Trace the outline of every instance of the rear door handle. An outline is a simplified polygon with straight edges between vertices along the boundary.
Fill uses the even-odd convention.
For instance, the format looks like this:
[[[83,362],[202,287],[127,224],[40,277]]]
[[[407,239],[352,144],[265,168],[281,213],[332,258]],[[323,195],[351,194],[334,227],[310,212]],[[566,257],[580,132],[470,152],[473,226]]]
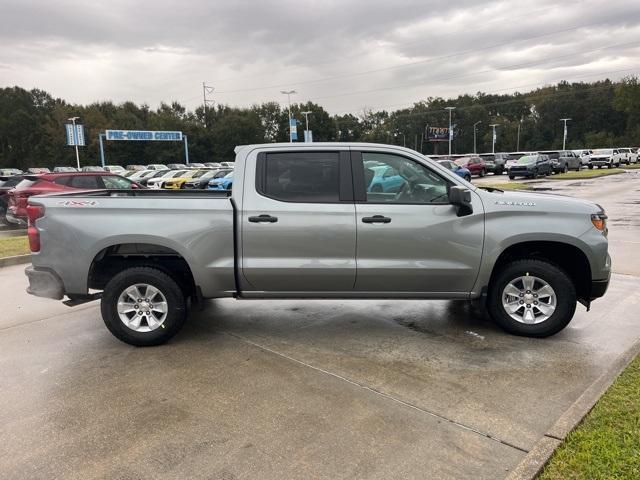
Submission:
[[[362,220],[363,223],[389,223],[391,222],[391,218],[380,215],[375,215],[371,217],[363,217]]]
[[[248,218],[249,222],[256,223],[274,223],[278,221],[278,218],[267,214],[261,214],[263,215],[256,216],[252,216]]]

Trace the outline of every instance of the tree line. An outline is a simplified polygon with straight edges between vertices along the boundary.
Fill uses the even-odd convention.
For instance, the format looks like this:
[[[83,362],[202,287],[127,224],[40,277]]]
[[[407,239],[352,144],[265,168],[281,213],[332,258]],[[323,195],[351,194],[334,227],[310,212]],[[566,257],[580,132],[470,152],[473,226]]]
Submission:
[[[588,83],[562,82],[525,93],[460,95],[454,98],[429,97],[409,107],[392,111],[367,109],[357,114],[330,114],[321,105],[311,102],[292,104],[292,116],[298,120],[299,142],[303,138],[304,118],[301,112],[310,110],[309,121],[314,141],[348,141],[386,143],[405,146],[427,154],[447,153],[447,142],[429,142],[424,136],[425,126],[448,127],[448,106],[456,107],[452,114],[455,134],[452,144],[452,153],[468,153],[474,150],[473,124],[477,123],[477,152],[488,152],[492,147],[491,124],[497,124],[496,151],[529,151],[562,148],[563,130],[562,118],[569,118],[567,148],[590,148],[640,145],[640,85],[636,76],[617,82],[604,80]],[[243,144],[288,141],[288,111],[275,101],[242,108],[221,105],[189,111],[178,102],[163,103],[155,109],[128,101],[120,104],[108,101],[82,105],[69,103],[39,89],[27,90],[17,87],[0,88],[0,167],[25,168],[35,166],[75,165],[75,149],[67,146],[64,125],[69,117],[78,116],[85,129],[87,147],[81,147],[81,165],[98,165],[100,160],[98,135],[108,129],[181,131],[188,136],[190,161],[197,162],[234,160],[234,146]],[[109,164],[139,164],[183,162],[184,148],[181,142],[138,142],[106,142],[106,157]]]

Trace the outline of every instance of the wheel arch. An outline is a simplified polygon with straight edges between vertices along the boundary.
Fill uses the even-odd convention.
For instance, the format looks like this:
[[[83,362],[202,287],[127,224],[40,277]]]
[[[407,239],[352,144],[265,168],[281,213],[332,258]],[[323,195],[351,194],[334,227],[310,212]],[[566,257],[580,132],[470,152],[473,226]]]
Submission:
[[[567,273],[573,282],[579,299],[584,301],[588,301],[590,294],[592,274],[591,267],[587,255],[576,245],[562,241],[548,240],[534,240],[514,243],[505,248],[496,259],[491,272],[488,283],[488,288],[490,288],[497,273],[503,266],[515,260],[528,259],[538,259],[550,262],[562,269]]]

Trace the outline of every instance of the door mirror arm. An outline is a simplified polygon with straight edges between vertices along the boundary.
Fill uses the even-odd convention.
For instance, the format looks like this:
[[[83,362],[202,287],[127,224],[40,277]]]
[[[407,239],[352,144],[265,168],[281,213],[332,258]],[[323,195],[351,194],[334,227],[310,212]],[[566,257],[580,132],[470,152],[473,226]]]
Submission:
[[[467,188],[460,186],[451,186],[449,189],[448,196],[449,202],[456,207],[456,213],[458,217],[465,216],[469,215],[473,213],[473,209],[471,199],[471,191]]]

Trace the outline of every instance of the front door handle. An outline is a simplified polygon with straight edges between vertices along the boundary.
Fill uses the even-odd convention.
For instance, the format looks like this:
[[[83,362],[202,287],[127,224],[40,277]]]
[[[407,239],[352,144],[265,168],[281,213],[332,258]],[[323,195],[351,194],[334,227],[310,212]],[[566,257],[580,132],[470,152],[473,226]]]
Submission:
[[[261,214],[263,215],[256,216],[252,216],[248,218],[249,222],[256,223],[274,223],[278,221],[278,218],[267,214]]]
[[[391,218],[380,215],[375,215],[371,217],[363,217],[362,220],[363,223],[389,223],[391,222]]]

